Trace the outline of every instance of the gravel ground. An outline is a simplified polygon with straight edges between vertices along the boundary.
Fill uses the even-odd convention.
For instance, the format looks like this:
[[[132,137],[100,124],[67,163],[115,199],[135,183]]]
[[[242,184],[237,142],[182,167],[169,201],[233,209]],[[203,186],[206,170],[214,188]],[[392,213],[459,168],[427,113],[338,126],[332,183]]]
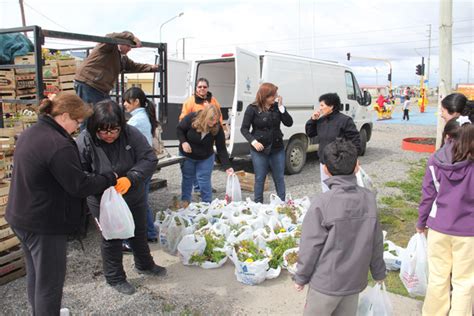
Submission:
[[[212,315],[237,315],[260,314],[290,315],[302,313],[305,294],[294,292],[289,274],[284,270],[278,279],[268,280],[258,286],[253,287],[240,284],[233,274],[233,266],[229,261],[221,269],[211,270],[204,270],[197,267],[184,267],[177,258],[162,251],[158,245],[151,245],[152,253],[158,264],[166,266],[169,274],[163,278],[145,277],[133,272],[133,257],[129,255],[124,256],[124,265],[130,282],[137,287],[137,293],[131,296],[120,295],[105,284],[102,273],[99,242],[101,238],[95,229],[91,228],[85,242],[86,253],[82,252],[77,242],[70,242],[68,257],[68,272],[64,289],[63,306],[68,307],[73,314],[99,314],[142,315],[146,314],[187,315],[191,314]],[[434,137],[437,127],[403,124],[385,124],[381,122],[375,122],[371,141],[368,144],[366,155],[360,158],[362,166],[372,178],[378,190],[378,196],[396,194],[398,189],[383,187],[384,182],[405,179],[409,167],[408,163],[428,156],[428,154],[403,151],[400,146],[404,137],[423,136]],[[319,162],[316,154],[309,154],[305,168],[300,174],[285,177],[288,192],[294,199],[320,192]],[[5,315],[27,314],[26,278],[21,278],[6,285],[0,286],[1,307],[0,314]],[[180,172],[177,165],[161,170],[161,177],[168,180],[168,186],[151,194],[150,203],[155,210],[163,209],[172,204],[173,196],[180,196]],[[394,315],[420,315],[420,302],[392,295],[395,311]],[[226,173],[216,168],[213,173],[213,187],[218,190],[214,197],[223,199],[225,192]],[[235,159],[233,163],[234,170],[252,171],[251,159]],[[265,193],[265,200],[268,201],[269,192],[274,192],[274,186],[271,182],[270,191]],[[243,191],[243,197],[253,197],[253,193]]]

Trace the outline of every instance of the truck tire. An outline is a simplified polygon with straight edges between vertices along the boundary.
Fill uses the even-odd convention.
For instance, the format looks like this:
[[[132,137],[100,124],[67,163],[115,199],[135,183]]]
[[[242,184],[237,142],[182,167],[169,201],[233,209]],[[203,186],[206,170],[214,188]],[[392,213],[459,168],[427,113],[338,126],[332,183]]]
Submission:
[[[366,129],[363,128],[360,132],[361,149],[360,156],[364,156],[366,151],[367,143],[367,133]]]
[[[306,153],[307,149],[303,141],[298,138],[293,138],[287,146],[285,156],[285,161],[286,169],[285,167],[286,174],[296,174],[300,172],[303,168],[305,164],[306,160]]]

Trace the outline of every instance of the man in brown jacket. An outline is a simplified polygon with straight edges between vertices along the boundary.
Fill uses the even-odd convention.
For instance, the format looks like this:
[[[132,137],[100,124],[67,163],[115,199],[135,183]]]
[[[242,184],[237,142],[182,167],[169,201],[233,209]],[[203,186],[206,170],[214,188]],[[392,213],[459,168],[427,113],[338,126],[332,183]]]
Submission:
[[[78,69],[74,78],[75,82],[74,87],[77,95],[87,103],[94,104],[102,100],[110,98],[109,93],[121,71],[136,72],[143,72],[158,71],[159,65],[142,64],[136,63],[126,56],[131,49],[131,45],[99,43],[91,52]],[[141,47],[141,42],[132,32],[124,31],[125,32],[106,34],[107,37],[119,39],[127,39],[133,41],[137,47]]]

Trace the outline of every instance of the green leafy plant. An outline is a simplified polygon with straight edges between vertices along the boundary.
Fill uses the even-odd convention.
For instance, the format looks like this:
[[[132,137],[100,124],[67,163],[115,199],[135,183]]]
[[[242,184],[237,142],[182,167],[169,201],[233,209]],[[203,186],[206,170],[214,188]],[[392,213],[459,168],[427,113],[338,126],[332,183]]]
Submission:
[[[200,265],[207,261],[216,263],[219,262],[228,255],[224,252],[219,250],[215,250],[215,248],[220,248],[224,247],[225,242],[225,238],[222,236],[217,236],[211,232],[205,232],[204,237],[206,242],[206,246],[204,251],[202,255],[198,255],[196,254],[192,255],[190,259],[190,263],[196,263]]]
[[[272,256],[270,261],[269,262],[269,267],[275,269],[283,263],[283,253],[288,249],[293,248],[297,246],[296,240],[293,236],[289,236],[282,239],[276,239],[271,241],[267,243],[268,247],[272,250]]]

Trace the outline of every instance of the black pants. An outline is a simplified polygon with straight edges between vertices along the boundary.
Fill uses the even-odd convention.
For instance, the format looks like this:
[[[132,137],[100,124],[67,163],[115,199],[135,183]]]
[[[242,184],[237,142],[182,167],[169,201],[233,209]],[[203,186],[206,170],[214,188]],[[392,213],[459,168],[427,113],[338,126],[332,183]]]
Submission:
[[[130,245],[133,251],[134,260],[136,268],[142,270],[150,270],[154,265],[154,261],[151,255],[147,240],[147,228],[146,224],[147,216],[147,203],[141,203],[137,205],[129,206],[135,223],[135,236],[129,239]],[[101,250],[104,275],[108,284],[114,285],[122,282],[126,280],[126,275],[123,266],[122,239],[118,239],[106,240],[102,237]],[[93,203],[88,199],[90,209],[94,217],[99,218],[99,207]]]
[[[403,120],[405,120],[405,117],[408,121],[409,119],[409,111],[408,109],[404,109],[403,112]]]
[[[47,235],[34,233],[25,231],[18,228],[12,228],[20,240],[25,254],[27,275],[27,285],[28,299],[31,306],[34,316],[47,315],[59,315],[61,306],[62,295],[66,272],[67,235]]]

